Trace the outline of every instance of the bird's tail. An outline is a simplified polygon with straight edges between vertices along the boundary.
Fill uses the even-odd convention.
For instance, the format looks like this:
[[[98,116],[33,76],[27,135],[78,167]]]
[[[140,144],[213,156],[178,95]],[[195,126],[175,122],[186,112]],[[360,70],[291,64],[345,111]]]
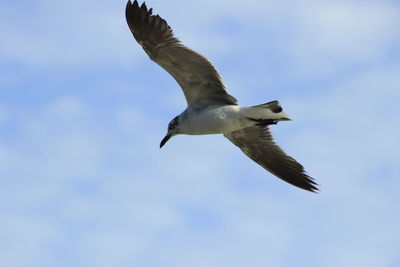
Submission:
[[[267,108],[271,110],[272,112],[277,113],[281,112],[283,111],[282,107],[281,107],[279,102],[275,100],[276,101],[271,101],[267,103],[262,104],[254,106],[252,107],[259,108]]]
[[[254,106],[251,107],[253,111],[258,113],[259,116],[264,119],[272,119],[278,121],[291,120],[288,116],[283,110],[278,101],[272,101],[270,102]]]

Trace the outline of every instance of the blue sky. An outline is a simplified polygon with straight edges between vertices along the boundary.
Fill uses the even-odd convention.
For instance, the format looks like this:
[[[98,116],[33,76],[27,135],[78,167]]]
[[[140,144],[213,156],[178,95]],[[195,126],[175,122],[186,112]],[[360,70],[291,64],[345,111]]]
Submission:
[[[277,99],[293,120],[271,127],[277,142],[291,155],[300,161],[321,186],[322,192],[317,195],[300,190],[277,179],[254,163],[220,135],[174,137],[161,151],[158,146],[166,131],[168,122],[185,108],[186,104],[178,85],[165,71],[149,60],[129,31],[124,18],[125,1],[6,1],[0,2],[0,168],[0,265],[9,267],[86,266],[106,267],[111,266],[256,266],[338,266],[391,267],[400,266],[399,190],[400,186],[400,105],[400,7],[397,1],[273,1],[167,1],[155,0],[146,2],[169,23],[183,43],[208,57],[220,71],[231,94],[237,97],[242,105],[254,105]]]

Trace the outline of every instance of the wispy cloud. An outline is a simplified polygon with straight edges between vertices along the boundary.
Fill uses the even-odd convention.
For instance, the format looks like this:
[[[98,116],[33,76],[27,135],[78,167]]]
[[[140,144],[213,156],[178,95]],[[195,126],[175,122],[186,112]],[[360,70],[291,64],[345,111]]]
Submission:
[[[111,64],[116,65],[132,63],[135,52],[130,48],[132,44],[128,27],[120,27],[125,23],[124,12],[120,5],[103,2],[104,3],[94,5],[88,2],[72,1],[55,3],[47,0],[41,0],[32,5],[22,2],[12,4],[8,3],[1,4],[5,15],[0,19],[3,33],[2,37],[0,57],[4,60],[24,65],[31,68],[72,67],[78,68],[91,66],[96,68],[96,64]]]
[[[277,98],[294,120],[271,128],[278,142],[291,155],[300,160],[323,187],[320,195],[307,194],[280,181],[255,164],[221,136],[177,136],[161,150],[157,147],[165,132],[168,121],[184,109],[185,101],[174,80],[150,60],[132,38],[124,21],[124,2],[56,2],[41,0],[28,8],[23,1],[1,3],[0,82],[0,227],[1,266],[263,266],[397,266],[400,234],[395,204],[399,202],[398,191],[400,111],[398,107],[400,62],[396,51],[400,8],[390,1],[318,1],[263,1],[233,2],[208,0],[199,2],[154,0],[146,3],[167,19],[183,42],[211,58],[224,76],[230,92],[246,104],[258,104]]]

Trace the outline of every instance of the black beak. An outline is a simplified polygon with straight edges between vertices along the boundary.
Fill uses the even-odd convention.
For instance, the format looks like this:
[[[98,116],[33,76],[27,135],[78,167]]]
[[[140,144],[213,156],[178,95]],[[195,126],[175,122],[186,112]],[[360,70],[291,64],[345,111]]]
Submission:
[[[167,133],[167,134],[162,140],[160,144],[160,148],[162,148],[165,144],[171,137],[171,134]]]

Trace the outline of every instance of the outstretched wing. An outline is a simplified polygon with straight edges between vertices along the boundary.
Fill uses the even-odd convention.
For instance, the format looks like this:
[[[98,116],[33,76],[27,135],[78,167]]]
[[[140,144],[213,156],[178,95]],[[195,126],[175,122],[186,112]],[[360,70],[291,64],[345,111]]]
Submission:
[[[271,133],[267,127],[253,126],[236,131],[223,134],[227,138],[237,146],[248,156],[264,168],[283,180],[295,186],[313,192],[318,191],[317,185],[311,177],[306,174],[303,166],[294,159],[286,154],[273,140]]]
[[[189,106],[196,108],[214,104],[236,104],[237,100],[226,92],[221,77],[210,61],[204,57],[181,44],[179,40],[173,36],[172,30],[165,20],[158,15],[152,15],[152,9],[148,10],[144,2],[139,8],[138,2],[135,0],[133,3],[129,0],[126,7],[126,17],[128,25],[135,38],[152,60],[158,64],[173,76],[183,90],[186,99]]]

